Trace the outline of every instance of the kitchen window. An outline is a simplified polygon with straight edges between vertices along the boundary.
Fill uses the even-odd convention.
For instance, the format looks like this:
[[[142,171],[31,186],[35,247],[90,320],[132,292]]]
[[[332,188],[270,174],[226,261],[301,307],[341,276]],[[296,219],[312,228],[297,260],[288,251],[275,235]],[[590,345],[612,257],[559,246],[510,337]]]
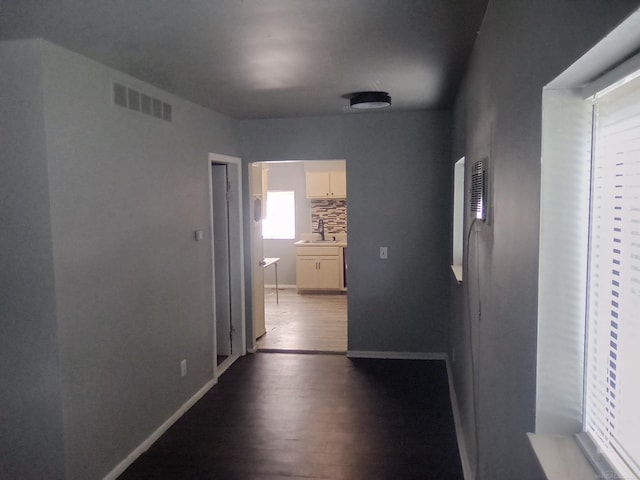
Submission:
[[[262,222],[262,229],[263,239],[295,239],[295,200],[294,191],[268,191],[266,195],[266,217]]]

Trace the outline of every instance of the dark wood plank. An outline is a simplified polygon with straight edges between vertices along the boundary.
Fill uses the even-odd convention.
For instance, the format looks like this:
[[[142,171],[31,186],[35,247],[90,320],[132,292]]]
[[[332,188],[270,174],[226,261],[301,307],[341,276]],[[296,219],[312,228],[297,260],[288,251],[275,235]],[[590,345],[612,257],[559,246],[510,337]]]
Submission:
[[[239,359],[220,379],[219,383],[207,394],[121,476],[119,480],[160,479],[223,479],[227,480],[326,479],[370,480],[383,479],[432,479],[463,480],[449,398],[445,364],[440,361],[378,360],[351,359],[336,355],[255,354]]]

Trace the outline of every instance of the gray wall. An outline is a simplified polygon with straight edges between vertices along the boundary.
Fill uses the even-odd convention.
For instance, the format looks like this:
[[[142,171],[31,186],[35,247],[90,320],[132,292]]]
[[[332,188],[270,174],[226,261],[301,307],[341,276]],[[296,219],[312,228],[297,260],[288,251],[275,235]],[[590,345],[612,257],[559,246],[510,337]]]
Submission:
[[[288,240],[264,239],[264,257],[276,257],[281,258],[278,264],[278,284],[296,285],[296,247],[292,244],[299,238],[301,233],[309,233],[311,229],[311,217],[310,202],[306,197],[306,182],[304,162],[282,162],[265,164],[269,168],[268,179],[268,190],[293,190],[295,195],[296,217],[296,240]],[[265,284],[275,284],[275,272],[273,267],[265,269]]]
[[[58,354],[53,263],[49,210],[50,206],[44,132],[42,71],[39,42],[18,41],[0,44],[0,145],[0,275],[0,416],[0,479],[62,479],[64,474],[61,380]]]
[[[451,350],[455,387],[461,409],[466,443],[471,459],[475,458],[472,369],[470,337],[476,354],[478,429],[480,459],[478,479],[542,479],[524,433],[534,429],[535,405],[536,329],[541,123],[541,94],[543,86],[565,69],[639,6],[637,1],[596,1],[548,0],[537,2],[515,2],[511,0],[497,0],[491,2],[472,56],[464,87],[458,98],[455,113],[455,129],[452,163],[465,154],[468,165],[488,154],[492,170],[491,187],[493,198],[491,223],[477,226],[477,234],[471,234],[468,268],[465,274],[465,286],[452,286],[452,323]],[[467,219],[465,232],[471,227]]]
[[[450,206],[450,115],[446,112],[369,113],[341,116],[245,121],[240,122],[243,162],[346,158],[349,208],[349,297],[349,350],[363,351],[418,352],[443,352],[447,349],[449,278]],[[389,260],[378,260],[379,246],[389,247]]]
[[[212,283],[210,241],[195,242],[193,232],[196,227],[210,233],[208,186],[208,152],[235,154],[234,134],[231,122],[214,113],[151,88],[96,63],[46,43],[44,59],[45,111],[59,336],[65,414],[64,419],[67,474],[69,479],[96,478],[110,470],[213,376]],[[149,91],[173,104],[173,123],[168,123],[111,105],[111,79]],[[180,378],[180,360],[188,361],[188,376]]]
[[[63,425],[66,479],[102,478],[213,377],[212,282],[210,241],[194,242],[193,229],[210,232],[207,161],[209,152],[237,154],[235,122],[179,99],[47,42],[28,42],[27,59],[22,51],[13,51],[2,61],[20,66],[27,75],[13,74],[9,83],[21,101],[19,123],[13,125],[9,169],[2,172],[3,194],[18,214],[2,210],[3,226],[8,215],[11,236],[2,238],[16,258],[10,258],[7,270],[16,269],[8,297],[3,296],[11,326],[2,336],[16,373],[2,387],[28,399],[24,404],[11,403],[1,414],[11,419],[2,429],[36,413],[28,427],[37,425],[42,436],[13,446],[37,459],[48,457],[37,451],[46,440],[52,461],[40,475],[18,475],[9,478],[62,478],[60,430]],[[111,80],[136,87],[173,104],[172,124],[111,105]],[[12,108],[4,109],[4,96],[0,119],[3,127],[16,121]],[[13,428],[7,436],[18,439],[34,433]],[[188,375],[181,379],[179,361],[188,360]],[[4,192],[5,184],[12,186],[8,197]],[[39,51],[42,61],[30,60]]]

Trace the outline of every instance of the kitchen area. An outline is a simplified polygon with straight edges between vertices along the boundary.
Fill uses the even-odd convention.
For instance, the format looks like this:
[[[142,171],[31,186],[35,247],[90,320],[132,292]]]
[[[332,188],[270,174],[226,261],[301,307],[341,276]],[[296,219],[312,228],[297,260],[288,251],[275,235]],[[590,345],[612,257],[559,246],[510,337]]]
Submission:
[[[346,162],[342,160],[316,160],[309,161],[265,162],[261,164],[266,204],[263,226],[263,254],[266,259],[278,259],[274,266],[264,269],[265,317],[266,333],[258,339],[258,349],[262,351],[282,351],[347,352],[347,297],[348,283]],[[279,203],[275,212],[277,198],[288,197],[290,205]],[[273,203],[269,203],[270,193]]]

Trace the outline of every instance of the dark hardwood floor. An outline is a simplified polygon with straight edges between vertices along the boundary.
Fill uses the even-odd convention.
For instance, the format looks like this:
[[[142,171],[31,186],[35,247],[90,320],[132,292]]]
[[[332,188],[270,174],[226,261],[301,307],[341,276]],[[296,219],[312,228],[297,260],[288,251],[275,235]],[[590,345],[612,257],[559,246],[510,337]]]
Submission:
[[[350,359],[340,355],[315,355],[259,353],[240,358],[219,380],[211,390],[121,476],[120,480],[190,479],[257,480],[332,479],[365,480],[392,479],[463,480],[449,396],[445,363],[440,361]]]

